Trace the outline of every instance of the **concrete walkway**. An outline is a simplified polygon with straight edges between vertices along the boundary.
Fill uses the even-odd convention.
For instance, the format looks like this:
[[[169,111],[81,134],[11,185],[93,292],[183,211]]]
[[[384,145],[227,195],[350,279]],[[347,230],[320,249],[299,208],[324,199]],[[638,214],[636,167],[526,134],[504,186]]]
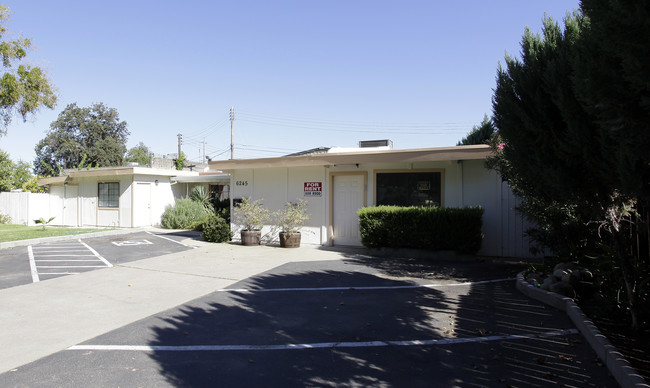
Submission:
[[[329,260],[339,260],[345,253],[308,246],[295,249],[286,249],[267,246],[249,247],[232,244],[212,244],[188,240],[191,245],[201,244],[199,248],[85,273],[80,275],[62,277],[41,282],[0,290],[0,341],[2,348],[0,355],[0,374],[141,319],[179,305],[252,276],[289,262]]]

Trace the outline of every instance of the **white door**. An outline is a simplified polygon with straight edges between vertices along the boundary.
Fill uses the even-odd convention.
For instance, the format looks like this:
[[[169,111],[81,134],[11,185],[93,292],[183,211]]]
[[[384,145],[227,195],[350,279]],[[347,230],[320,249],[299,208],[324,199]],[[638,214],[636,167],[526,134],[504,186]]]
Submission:
[[[65,190],[64,186],[51,186],[49,198],[50,202],[50,217],[54,217],[50,224],[53,225],[64,225],[64,206]],[[45,214],[41,216],[46,220],[50,218]]]
[[[74,186],[68,185],[64,187],[65,194],[63,214],[63,224],[67,226],[79,226],[78,217],[79,190],[79,186]]]
[[[147,183],[137,182],[134,187],[135,191],[133,215],[134,219],[134,227],[147,226],[152,226],[151,217],[151,183]]]
[[[361,246],[361,239],[357,211],[364,206],[364,175],[335,175],[333,178],[333,210],[332,214],[333,244],[336,245]]]

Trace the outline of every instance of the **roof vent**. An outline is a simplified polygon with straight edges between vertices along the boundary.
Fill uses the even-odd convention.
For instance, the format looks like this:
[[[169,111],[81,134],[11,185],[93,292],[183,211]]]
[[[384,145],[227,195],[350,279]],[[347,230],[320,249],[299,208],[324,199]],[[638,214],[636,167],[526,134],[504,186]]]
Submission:
[[[374,140],[360,141],[359,143],[359,147],[362,148],[386,147],[388,147],[389,149],[393,149],[393,142],[390,140],[386,139],[384,140]]]

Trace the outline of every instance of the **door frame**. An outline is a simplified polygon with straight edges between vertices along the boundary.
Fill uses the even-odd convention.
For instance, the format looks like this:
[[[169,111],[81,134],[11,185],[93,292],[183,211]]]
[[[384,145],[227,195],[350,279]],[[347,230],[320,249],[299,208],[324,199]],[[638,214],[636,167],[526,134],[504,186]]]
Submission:
[[[81,225],[80,218],[80,184],[67,184],[67,183],[63,185],[64,191],[63,204],[62,221],[64,224],[64,226],[69,226],[78,227]],[[67,220],[66,216],[67,202],[68,199],[75,206],[75,210],[73,214],[74,219],[74,223],[70,224]],[[68,189],[72,188],[76,188],[76,195],[72,197],[69,197]]]
[[[152,222],[153,214],[152,210],[153,194],[154,185],[152,185],[152,182],[142,181],[136,181],[135,178],[132,182],[132,189],[133,193],[132,197],[131,216],[131,226],[134,227],[148,226],[152,226]],[[148,219],[145,225],[137,225],[141,218],[136,216],[140,214],[141,210],[136,210],[137,208],[139,196],[140,193],[138,189],[138,185],[147,185],[149,194],[148,202],[149,206],[148,207]]]
[[[335,207],[334,198],[334,176],[345,176],[358,175],[363,177],[363,191],[362,206],[365,207],[367,206],[367,191],[368,171],[343,171],[341,172],[330,172],[329,177],[329,211],[328,234],[328,246],[334,246],[334,233],[333,229],[334,213],[334,205]]]

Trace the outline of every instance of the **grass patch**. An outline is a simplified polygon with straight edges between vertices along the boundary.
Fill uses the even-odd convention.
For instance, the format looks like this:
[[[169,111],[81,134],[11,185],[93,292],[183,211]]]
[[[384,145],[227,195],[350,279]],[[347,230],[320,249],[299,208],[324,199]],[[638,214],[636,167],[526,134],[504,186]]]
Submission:
[[[79,234],[96,232],[105,230],[107,229],[86,229],[74,228],[56,227],[48,226],[45,230],[40,226],[8,225],[4,224],[0,226],[0,242],[4,242],[39,238],[46,237],[71,235],[72,234]]]

